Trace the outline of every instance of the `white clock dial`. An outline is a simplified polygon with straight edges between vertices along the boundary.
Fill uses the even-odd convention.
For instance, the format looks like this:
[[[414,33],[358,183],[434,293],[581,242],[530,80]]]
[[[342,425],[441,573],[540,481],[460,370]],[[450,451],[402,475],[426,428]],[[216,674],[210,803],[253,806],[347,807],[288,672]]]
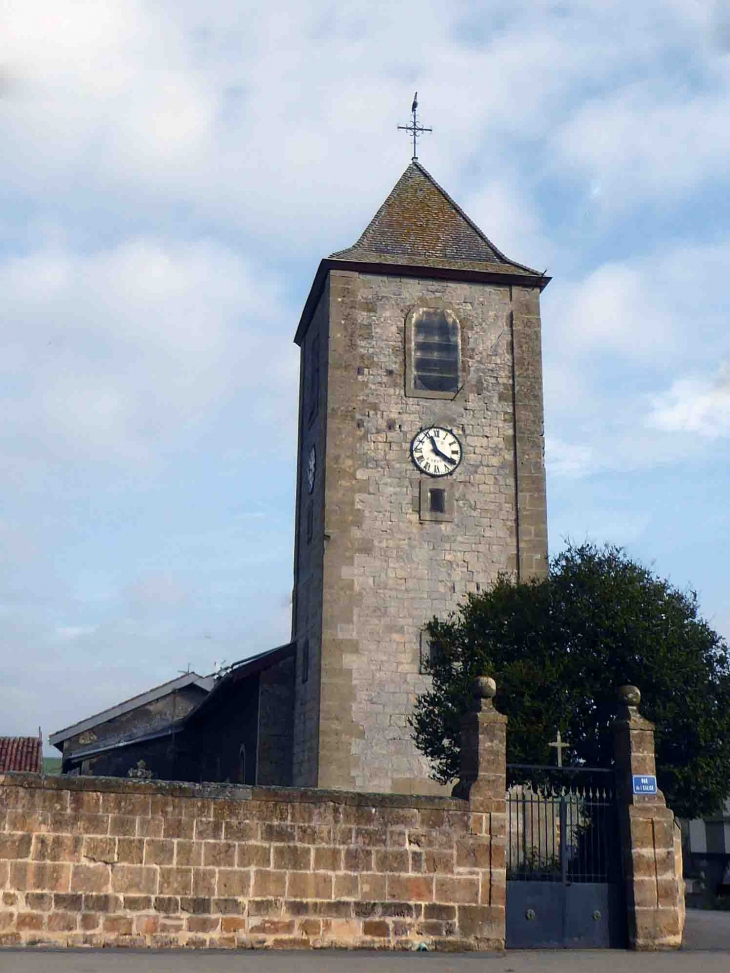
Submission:
[[[316,450],[314,445],[312,445],[309,452],[306,465],[306,476],[308,489],[309,493],[312,493],[314,488],[316,473]]]
[[[414,464],[423,472],[431,476],[443,476],[453,473],[461,461],[462,457],[462,446],[456,435],[450,430],[436,426],[431,426],[421,431],[414,438],[411,445],[411,452]]]

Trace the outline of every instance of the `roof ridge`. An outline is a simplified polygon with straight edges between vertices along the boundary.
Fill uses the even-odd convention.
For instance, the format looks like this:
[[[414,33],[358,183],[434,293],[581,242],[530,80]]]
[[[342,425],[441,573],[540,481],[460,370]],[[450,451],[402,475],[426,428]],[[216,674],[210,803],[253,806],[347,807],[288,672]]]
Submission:
[[[462,208],[438,182],[424,166],[417,160],[412,160],[411,165],[417,167],[421,172],[446,199],[461,216],[478,235],[505,263],[519,268],[532,274],[542,275],[542,273],[526,265],[517,262],[506,256],[486,235],[481,229],[468,215]]]
[[[416,165],[412,160],[403,172],[374,215],[368,223],[354,244],[350,246],[334,252],[330,254],[330,258],[337,258],[341,255],[358,248],[370,229],[372,227],[378,223],[379,218],[385,210],[391,200],[395,195],[401,183],[408,173]]]

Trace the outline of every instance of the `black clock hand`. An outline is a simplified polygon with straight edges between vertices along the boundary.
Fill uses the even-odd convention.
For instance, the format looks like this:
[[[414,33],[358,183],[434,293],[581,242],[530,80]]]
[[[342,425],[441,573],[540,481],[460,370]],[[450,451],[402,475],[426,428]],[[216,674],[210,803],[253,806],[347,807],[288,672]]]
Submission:
[[[433,448],[436,453],[442,458],[453,465],[455,465],[455,461],[453,458],[441,451],[439,447],[436,442],[435,438],[431,435],[430,440]]]
[[[435,453],[443,458],[446,458],[439,448],[436,441],[434,436],[430,435],[429,438],[433,449]]]

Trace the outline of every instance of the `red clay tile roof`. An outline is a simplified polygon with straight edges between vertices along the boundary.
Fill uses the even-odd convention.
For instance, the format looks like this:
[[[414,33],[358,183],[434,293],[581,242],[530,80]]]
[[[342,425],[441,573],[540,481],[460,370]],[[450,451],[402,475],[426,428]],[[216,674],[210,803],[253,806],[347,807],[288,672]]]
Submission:
[[[540,274],[529,268],[510,260],[502,254],[418,162],[414,161],[408,167],[390,194],[357,242],[351,248],[330,255],[334,259],[387,263],[394,262],[415,263],[425,266],[466,266],[470,268],[515,273]]]
[[[21,772],[31,772],[40,773],[42,769],[42,742],[39,737],[0,737],[0,773],[12,771]]]

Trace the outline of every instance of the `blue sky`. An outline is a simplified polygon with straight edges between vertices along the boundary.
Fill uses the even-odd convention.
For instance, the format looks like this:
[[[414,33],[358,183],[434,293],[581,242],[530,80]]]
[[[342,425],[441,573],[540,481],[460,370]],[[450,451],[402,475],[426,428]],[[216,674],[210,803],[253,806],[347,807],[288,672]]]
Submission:
[[[730,429],[730,192],[730,12],[711,0],[591,0],[487,2],[284,2],[268,5],[222,0],[0,0],[0,244],[1,550],[0,581],[1,733],[46,733],[174,676],[190,663],[200,673],[286,640],[289,632],[297,380],[294,330],[319,258],[353,243],[409,162],[409,142],[399,131],[418,88],[423,121],[435,130],[421,142],[420,160],[503,251],[554,276],[543,300],[549,527],[553,554],[566,538],[616,542],[679,586],[696,588],[704,614],[722,634],[730,634],[726,558],[730,529],[726,495]]]

